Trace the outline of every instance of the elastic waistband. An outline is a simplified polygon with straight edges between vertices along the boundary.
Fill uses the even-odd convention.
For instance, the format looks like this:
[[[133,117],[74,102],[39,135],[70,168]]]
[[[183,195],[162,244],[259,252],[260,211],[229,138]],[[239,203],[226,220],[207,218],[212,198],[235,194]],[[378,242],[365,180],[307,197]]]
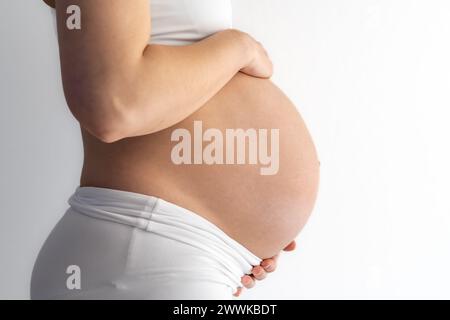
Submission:
[[[125,191],[105,188],[93,187],[78,187],[75,192],[68,200],[69,205],[75,210],[79,212],[90,216],[131,226],[146,230],[153,212],[158,202],[162,202],[156,197]]]
[[[159,233],[196,246],[214,255],[221,256],[225,255],[232,259],[240,267],[233,273],[240,272],[249,273],[253,266],[260,264],[261,259],[241,244],[229,236],[222,230],[210,221],[191,211],[159,198],[142,194],[119,190],[95,187],[78,187],[68,201],[72,209],[80,213],[96,218],[115,222],[127,225],[151,232]]]

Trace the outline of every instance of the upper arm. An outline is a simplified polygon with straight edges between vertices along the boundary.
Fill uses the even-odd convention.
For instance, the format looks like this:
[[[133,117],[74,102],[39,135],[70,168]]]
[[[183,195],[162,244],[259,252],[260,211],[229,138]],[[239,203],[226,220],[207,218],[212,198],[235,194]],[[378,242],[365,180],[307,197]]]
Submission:
[[[84,121],[87,127],[98,117],[104,118],[106,110],[100,107],[109,103],[108,99],[103,105],[99,99],[114,91],[115,87],[120,86],[118,79],[128,77],[129,66],[134,65],[141,58],[149,39],[151,26],[149,0],[57,0],[56,7],[58,38],[62,77],[65,95],[70,109],[81,123]],[[68,30],[67,20],[71,15],[67,9],[73,5],[79,6],[81,15],[81,29]]]

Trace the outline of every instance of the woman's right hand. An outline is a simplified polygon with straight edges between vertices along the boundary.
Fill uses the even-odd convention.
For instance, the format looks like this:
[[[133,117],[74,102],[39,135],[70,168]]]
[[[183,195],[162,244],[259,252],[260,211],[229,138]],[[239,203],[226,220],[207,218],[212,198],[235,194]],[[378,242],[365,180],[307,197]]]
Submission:
[[[262,78],[266,79],[271,77],[273,73],[273,65],[267,52],[263,45],[247,33],[241,32],[248,48],[250,53],[250,60],[246,66],[239,71],[253,77]]]

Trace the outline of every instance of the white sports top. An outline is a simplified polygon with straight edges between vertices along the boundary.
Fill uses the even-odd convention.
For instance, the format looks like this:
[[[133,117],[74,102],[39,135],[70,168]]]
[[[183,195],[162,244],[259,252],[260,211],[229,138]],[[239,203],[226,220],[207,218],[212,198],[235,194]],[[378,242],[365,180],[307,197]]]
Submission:
[[[196,42],[204,38],[221,30],[227,29],[232,27],[232,11],[231,0],[151,0],[152,32],[150,42],[155,44],[176,45],[184,45]]]
[[[149,42],[153,44],[172,45],[187,45],[198,41],[210,35],[222,30],[228,29],[232,27],[232,11],[231,0],[150,0],[151,7],[152,33],[150,37]],[[56,10],[52,10],[54,16]]]

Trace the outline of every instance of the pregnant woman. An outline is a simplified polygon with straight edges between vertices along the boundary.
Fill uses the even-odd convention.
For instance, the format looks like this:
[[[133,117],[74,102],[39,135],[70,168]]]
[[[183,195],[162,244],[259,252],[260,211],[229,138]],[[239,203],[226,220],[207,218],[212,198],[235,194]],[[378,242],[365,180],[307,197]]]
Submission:
[[[313,208],[318,187],[319,164],[312,140],[294,105],[271,81],[272,65],[263,47],[249,35],[231,28],[231,0],[67,0],[47,1],[56,14],[63,84],[69,108],[80,124],[84,148],[84,163],[79,186],[69,200],[70,207],[46,240],[35,263],[31,283],[31,298],[36,299],[230,299],[251,275],[261,279],[281,250],[292,248],[294,239],[305,224]]]

